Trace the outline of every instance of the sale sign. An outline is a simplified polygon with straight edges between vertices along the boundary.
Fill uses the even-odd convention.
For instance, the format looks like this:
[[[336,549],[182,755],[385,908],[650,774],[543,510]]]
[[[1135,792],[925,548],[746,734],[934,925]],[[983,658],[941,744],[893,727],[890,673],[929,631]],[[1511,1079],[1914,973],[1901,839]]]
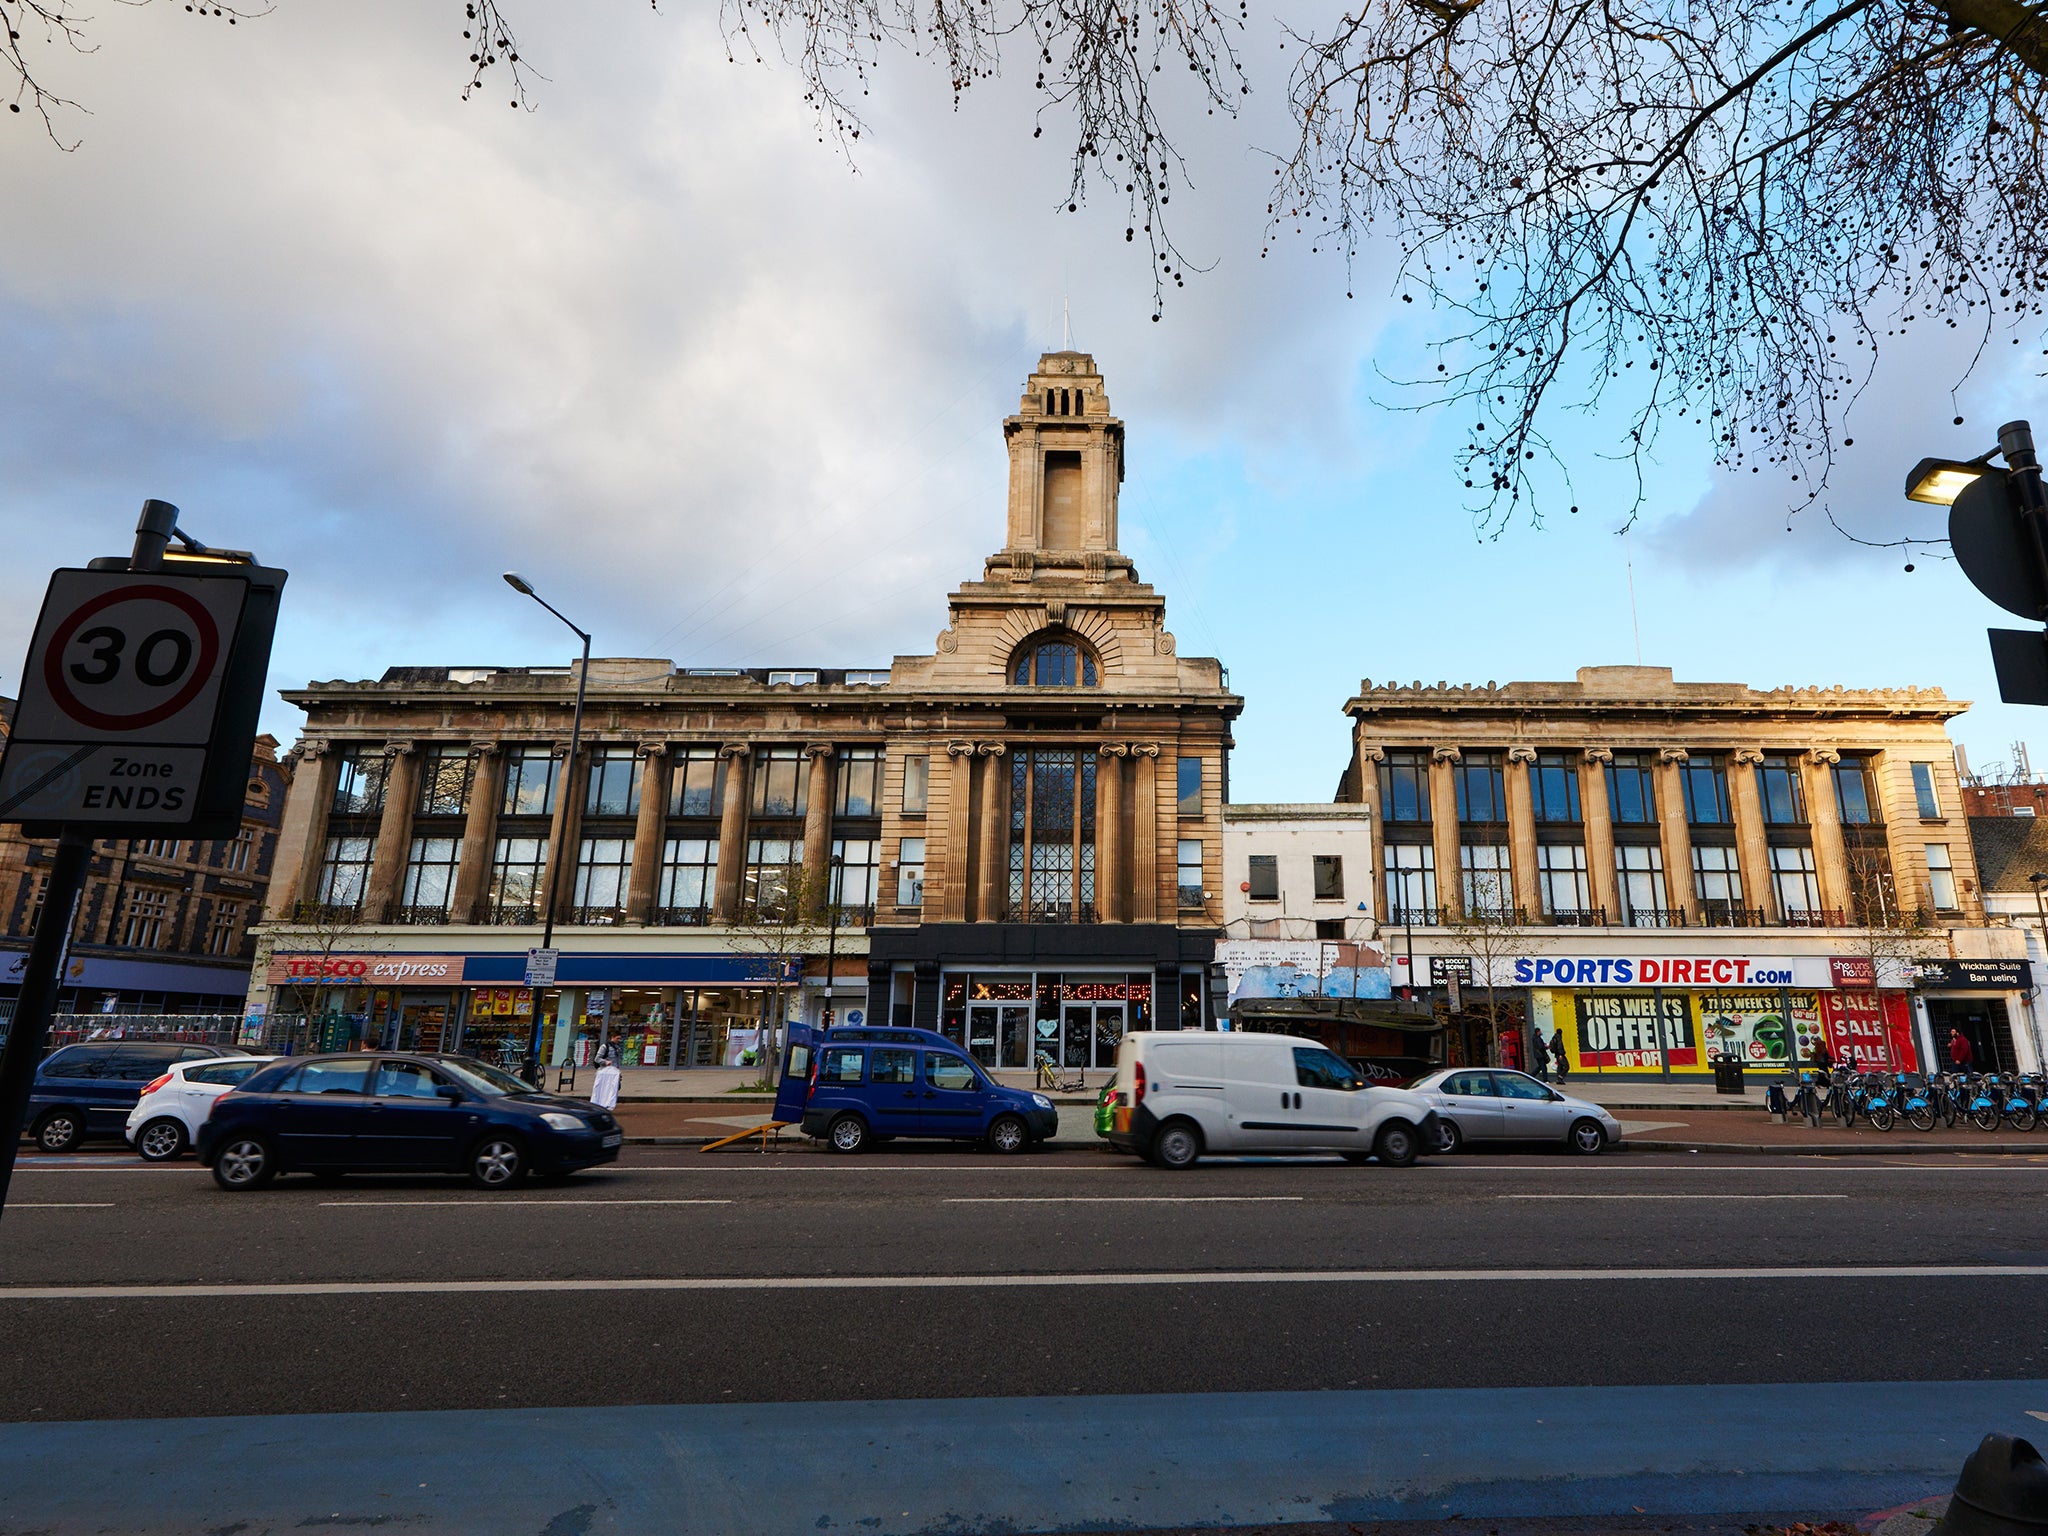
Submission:
[[[1828,1034],[1832,1052],[1838,1062],[1865,1070],[1913,1071],[1918,1067],[1917,1054],[1913,1046],[1909,1004],[1905,993],[1841,990],[1823,995]]]

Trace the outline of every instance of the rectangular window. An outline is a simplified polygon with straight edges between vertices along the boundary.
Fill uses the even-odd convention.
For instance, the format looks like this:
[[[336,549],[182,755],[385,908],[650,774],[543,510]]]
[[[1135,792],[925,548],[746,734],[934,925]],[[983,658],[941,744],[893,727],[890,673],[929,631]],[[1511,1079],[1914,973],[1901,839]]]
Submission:
[[[1539,891],[1544,913],[1555,920],[1582,924],[1592,918],[1586,853],[1582,844],[1540,844],[1537,850]]]
[[[805,815],[806,790],[802,751],[795,748],[772,748],[757,753],[752,776],[752,812],[758,816],[793,817]]]
[[[128,948],[159,948],[164,935],[169,907],[169,891],[139,886],[128,893],[121,943]]]
[[[904,758],[903,803],[902,810],[905,815],[926,815],[927,804],[929,759],[924,755],[912,755]]]
[[[491,920],[495,923],[524,923],[540,921],[542,896],[548,855],[548,838],[504,836],[498,839],[494,855],[490,895]]]
[[[1498,824],[1507,822],[1507,815],[1504,788],[1504,768],[1501,754],[1492,752],[1467,752],[1453,770],[1458,820],[1462,823]]]
[[[1689,760],[1680,770],[1687,821],[1692,825],[1731,825],[1732,819],[1725,769],[1720,758],[1699,757]]]
[[[1571,753],[1543,752],[1531,767],[1532,795],[1535,819],[1539,822],[1573,824],[1582,821],[1579,774]]]
[[[1770,851],[1771,872],[1775,895],[1787,922],[1814,921],[1820,909],[1818,887],[1813,853],[1810,847],[1772,847]]]
[[[1868,763],[1864,758],[1845,756],[1830,769],[1840,818],[1844,825],[1870,825],[1880,819],[1878,801]]]
[[[790,915],[790,895],[801,858],[801,839],[754,837],[748,843],[742,896],[744,916],[751,921],[781,921]]]
[[[132,842],[130,846],[132,855],[158,860],[169,861],[175,860],[179,845],[179,839],[147,839]]]
[[[925,875],[925,839],[921,837],[906,837],[899,840],[897,904],[906,907],[922,905]]]
[[[592,754],[587,775],[584,815],[592,817],[623,817],[637,815],[640,794],[641,764],[634,748],[603,748]]]
[[[1177,875],[1178,905],[1185,910],[1204,906],[1205,896],[1203,881],[1203,842],[1199,839],[1179,839],[1177,843]]]
[[[1386,847],[1386,872],[1387,900],[1390,922],[1431,924],[1436,921],[1436,894],[1433,848],[1427,844],[1391,844]]]
[[[629,890],[633,840],[629,838],[587,837],[580,840],[574,895],[575,921],[586,924],[612,924],[623,918]]]
[[[1929,873],[1930,893],[1935,908],[1945,912],[1958,910],[1960,906],[1949,846],[1944,844],[1923,845]]]
[[[381,812],[384,800],[389,760],[381,747],[347,749],[341,753],[331,810],[334,815],[373,815]]]
[[[1279,899],[1279,886],[1277,872],[1277,855],[1250,855],[1248,861],[1249,899],[1257,901],[1275,900]]]
[[[459,837],[414,837],[411,842],[401,895],[402,918],[414,922],[441,922],[448,916],[462,845]]]
[[[1698,844],[1693,846],[1692,855],[1696,896],[1710,918],[1719,917],[1724,920],[1742,906],[1743,894],[1737,854],[1733,847]]]
[[[851,817],[872,817],[880,814],[881,748],[855,748],[842,750],[837,754],[834,810],[837,815]]]
[[[356,911],[362,904],[375,845],[374,837],[330,836],[327,842],[316,890],[316,901],[322,906],[343,911]]]
[[[1802,779],[1796,758],[1781,754],[1766,755],[1756,769],[1765,823],[1775,825],[1804,825],[1807,820]]]
[[[1482,920],[1501,920],[1509,915],[1512,905],[1512,881],[1509,848],[1500,845],[1466,844],[1460,848],[1462,898],[1467,915]]]
[[[247,872],[253,864],[256,834],[254,829],[245,827],[225,846],[222,867],[229,872]]]
[[[421,815],[461,815],[465,813],[472,780],[473,760],[466,745],[438,744],[423,749],[415,811]]]
[[[896,1048],[875,1048],[868,1053],[868,1082],[875,1084],[893,1084],[908,1085],[915,1081],[916,1052],[912,1049]]]
[[[1941,819],[1940,804],[1936,788],[1933,763],[1915,762],[1911,766],[1918,815],[1924,819]]]
[[[767,681],[770,686],[778,685],[807,686],[816,684],[818,680],[818,672],[811,670],[770,670],[767,675]]]
[[[243,905],[236,902],[221,902],[216,904],[211,915],[206,941],[207,954],[223,957],[233,955],[240,946]]]
[[[1616,753],[1605,769],[1612,823],[1624,825],[1642,825],[1655,823],[1654,761],[1645,754]]]
[[[1182,756],[1178,759],[1177,774],[1178,802],[1178,815],[1184,817],[1200,817],[1203,813],[1202,798],[1203,764],[1199,757]]]
[[[833,907],[840,909],[842,922],[865,923],[875,904],[879,885],[879,840],[834,838],[831,846],[832,866],[828,900]]]
[[[714,747],[691,747],[678,752],[672,761],[668,812],[670,816],[681,818],[716,818],[721,814],[724,790],[725,763]]]
[[[1634,927],[1664,926],[1667,920],[1668,900],[1661,848],[1655,845],[1617,845],[1615,849],[1617,888],[1621,923]]]
[[[1412,750],[1393,750],[1386,753],[1385,760],[1379,764],[1381,811],[1383,821],[1389,823],[1417,823],[1430,821],[1429,764],[1426,754]]]
[[[1312,855],[1313,896],[1315,900],[1342,900],[1344,895],[1341,855]]]
[[[700,925],[708,921],[714,897],[719,845],[717,838],[673,837],[665,841],[659,897],[663,925]]]
[[[551,748],[543,747],[516,748],[508,754],[501,811],[506,816],[546,816],[553,814],[556,782],[559,764]]]

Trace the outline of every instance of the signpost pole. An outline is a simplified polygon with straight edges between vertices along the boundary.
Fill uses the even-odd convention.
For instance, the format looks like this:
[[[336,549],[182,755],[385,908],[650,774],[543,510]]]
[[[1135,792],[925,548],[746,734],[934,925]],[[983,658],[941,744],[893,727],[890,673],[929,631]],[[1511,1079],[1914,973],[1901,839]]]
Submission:
[[[0,1216],[4,1211],[36,1070],[40,1062],[61,980],[61,960],[68,943],[71,920],[89,865],[93,839],[87,830],[67,826],[60,834],[44,892],[41,917],[31,943],[15,1011],[4,1049],[0,1051]],[[175,505],[152,499],[143,503],[127,568],[132,572],[158,571],[179,515]]]

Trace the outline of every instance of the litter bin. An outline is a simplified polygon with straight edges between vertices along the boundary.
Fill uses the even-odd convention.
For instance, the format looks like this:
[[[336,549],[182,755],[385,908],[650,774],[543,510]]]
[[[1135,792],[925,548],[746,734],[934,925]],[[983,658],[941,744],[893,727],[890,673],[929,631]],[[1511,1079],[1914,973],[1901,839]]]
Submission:
[[[1743,1095],[1746,1091],[1743,1060],[1733,1055],[1721,1054],[1713,1058],[1713,1067],[1716,1093],[1726,1095]]]

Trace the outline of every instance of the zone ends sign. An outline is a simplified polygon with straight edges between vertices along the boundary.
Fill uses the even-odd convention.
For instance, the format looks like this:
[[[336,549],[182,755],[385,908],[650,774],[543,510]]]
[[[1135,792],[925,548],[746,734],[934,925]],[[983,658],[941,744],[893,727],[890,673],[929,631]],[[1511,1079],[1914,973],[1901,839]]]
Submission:
[[[53,574],[23,670],[13,729],[0,762],[0,821],[87,828],[100,836],[178,831],[201,837],[232,836],[239,827],[284,571],[254,566],[180,561],[181,568],[148,572],[66,569]]]

